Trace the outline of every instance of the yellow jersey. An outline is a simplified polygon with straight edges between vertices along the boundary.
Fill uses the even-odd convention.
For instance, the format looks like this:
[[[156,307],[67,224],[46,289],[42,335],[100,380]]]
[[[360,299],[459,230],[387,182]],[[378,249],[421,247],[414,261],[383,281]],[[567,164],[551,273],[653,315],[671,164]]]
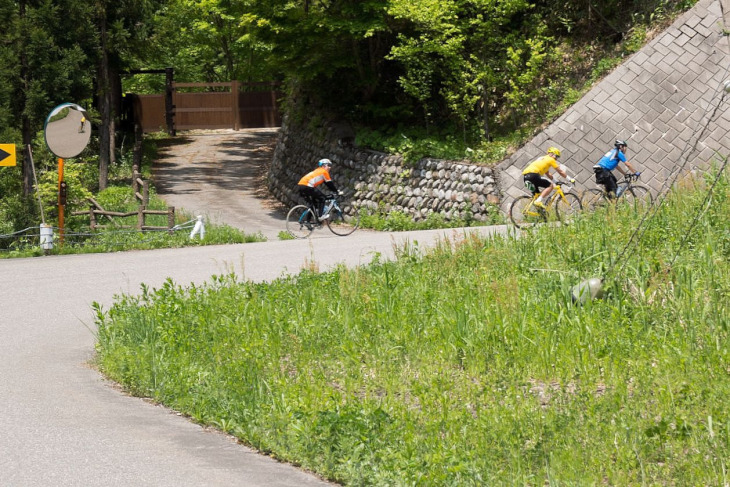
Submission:
[[[558,167],[557,161],[550,155],[546,155],[537,159],[530,163],[527,167],[522,173],[524,175],[530,173],[536,173],[542,176],[548,172],[552,168],[557,169]]]

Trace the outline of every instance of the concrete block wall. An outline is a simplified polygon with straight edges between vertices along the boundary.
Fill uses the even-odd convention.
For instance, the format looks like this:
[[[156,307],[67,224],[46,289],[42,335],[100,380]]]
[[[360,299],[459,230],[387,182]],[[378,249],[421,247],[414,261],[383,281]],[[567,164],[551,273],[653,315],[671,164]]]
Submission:
[[[730,79],[730,47],[723,18],[723,7],[728,8],[729,0],[700,0],[696,6],[676,20],[673,25],[620,65],[564,114],[515,153],[496,167],[502,198],[501,206],[505,210],[515,197],[525,193],[521,171],[533,159],[545,153],[549,146],[559,147],[563,154],[561,160],[577,178],[579,190],[595,186],[592,167],[618,138],[629,141],[628,159],[642,173],[642,183],[659,192],[667,187],[666,182],[684,166],[684,170],[708,166],[717,155],[730,156],[730,95],[723,91],[725,81]]]

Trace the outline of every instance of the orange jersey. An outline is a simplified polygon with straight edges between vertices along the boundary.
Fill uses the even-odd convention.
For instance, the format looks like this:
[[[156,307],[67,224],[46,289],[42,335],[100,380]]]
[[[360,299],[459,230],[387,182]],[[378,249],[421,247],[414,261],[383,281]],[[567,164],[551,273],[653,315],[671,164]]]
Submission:
[[[305,175],[297,184],[311,187],[316,187],[325,182],[332,181],[328,170],[324,167],[320,167]]]

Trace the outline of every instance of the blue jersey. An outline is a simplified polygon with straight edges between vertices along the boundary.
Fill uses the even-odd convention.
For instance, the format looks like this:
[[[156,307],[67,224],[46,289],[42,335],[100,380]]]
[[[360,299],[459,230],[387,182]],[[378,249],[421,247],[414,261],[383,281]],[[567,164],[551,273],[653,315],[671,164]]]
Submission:
[[[605,169],[610,171],[616,168],[620,161],[626,163],[626,158],[623,152],[617,149],[619,148],[614,148],[605,154],[600,160],[597,165]]]

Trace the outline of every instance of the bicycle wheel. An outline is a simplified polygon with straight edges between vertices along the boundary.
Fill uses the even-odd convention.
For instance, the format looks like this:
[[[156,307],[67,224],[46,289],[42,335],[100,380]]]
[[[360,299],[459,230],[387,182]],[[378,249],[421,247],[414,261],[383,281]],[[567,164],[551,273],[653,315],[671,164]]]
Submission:
[[[603,207],[607,204],[608,201],[605,194],[602,190],[596,188],[592,188],[587,190],[584,194],[582,203],[585,208],[589,210],[594,210],[598,208]]]
[[[568,192],[563,194],[565,198],[558,196],[555,201],[555,210],[558,220],[564,223],[568,223],[582,210],[583,206],[580,199],[575,193]]]
[[[359,227],[360,219],[359,213],[357,213],[351,217],[346,218],[339,208],[334,208],[330,213],[330,217],[327,221],[328,227],[333,234],[340,236],[346,236],[352,234]]]
[[[534,226],[537,223],[542,223],[546,221],[546,213],[533,205],[533,197],[527,196],[521,196],[514,200],[510,207],[509,214],[510,219],[515,226],[519,228],[526,228]]]
[[[287,215],[286,226],[287,231],[295,238],[307,238],[312,232],[316,224],[315,218],[310,208],[304,205],[297,205],[290,210]]]
[[[651,193],[648,188],[641,186],[633,185],[622,195],[625,203],[633,205],[636,207],[641,206],[648,206],[652,204],[653,200]]]

